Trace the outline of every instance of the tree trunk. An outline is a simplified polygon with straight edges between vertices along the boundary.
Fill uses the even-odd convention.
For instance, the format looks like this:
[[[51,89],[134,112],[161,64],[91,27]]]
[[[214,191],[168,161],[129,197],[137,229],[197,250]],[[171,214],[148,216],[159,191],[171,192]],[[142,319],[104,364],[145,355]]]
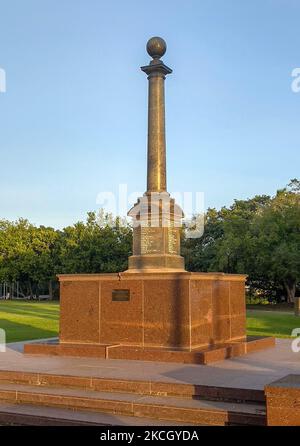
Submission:
[[[49,299],[52,300],[53,300],[53,287],[52,280],[50,280],[48,284],[49,294]]]
[[[33,294],[31,282],[29,280],[28,285],[29,290],[30,300],[34,299],[33,298]]]
[[[285,283],[285,287],[287,295],[287,302],[289,303],[293,303],[294,301],[296,290],[296,282],[294,281],[288,281],[286,282]]]

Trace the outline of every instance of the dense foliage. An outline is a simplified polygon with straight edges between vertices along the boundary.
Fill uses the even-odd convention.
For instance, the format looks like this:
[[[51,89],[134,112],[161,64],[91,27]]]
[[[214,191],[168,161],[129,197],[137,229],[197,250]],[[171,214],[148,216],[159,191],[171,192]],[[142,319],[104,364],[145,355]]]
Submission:
[[[182,253],[185,257],[187,269],[193,271],[223,271],[229,273],[247,273],[250,292],[276,300],[284,298],[290,303],[299,290],[300,280],[300,182],[295,179],[285,188],[278,191],[274,197],[264,195],[245,200],[235,200],[232,206],[218,210],[208,209],[205,216],[205,227],[203,237],[195,239],[182,238]],[[61,230],[43,226],[37,227],[23,219],[13,222],[0,219],[0,282],[19,282],[22,293],[26,296],[48,292],[51,296],[57,273],[96,273],[124,271],[127,267],[127,258],[131,254],[132,230],[127,223],[103,213],[89,212],[86,222],[78,222]]]
[[[278,300],[286,298],[288,302],[292,301],[300,284],[300,182],[295,179],[285,188],[278,191],[274,197],[264,195],[245,200],[235,200],[233,205],[229,208],[224,207],[220,210],[208,209],[205,218],[205,230],[203,236],[198,239],[185,239],[182,253],[186,256],[187,268],[192,271],[221,271],[229,273],[243,273],[248,274],[248,283],[250,291],[266,295],[271,299]]]
[[[110,216],[100,213],[89,212],[85,223],[79,222],[65,228],[61,231],[48,227],[41,226],[37,227],[22,219],[15,222],[11,222],[4,220],[0,221],[0,282],[18,282],[20,291],[25,297],[47,293],[53,295],[53,284],[57,295],[57,283],[55,284],[56,273],[80,273],[117,272],[126,269],[128,256],[131,250],[132,236],[131,228],[119,219],[114,219]]]

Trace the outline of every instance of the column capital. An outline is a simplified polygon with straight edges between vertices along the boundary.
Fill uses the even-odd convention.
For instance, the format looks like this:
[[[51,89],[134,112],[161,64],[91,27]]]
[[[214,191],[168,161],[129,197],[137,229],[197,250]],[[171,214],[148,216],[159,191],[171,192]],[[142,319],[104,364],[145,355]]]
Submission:
[[[155,59],[151,61],[149,65],[143,66],[141,68],[142,71],[146,73],[149,77],[154,76],[160,75],[164,77],[168,74],[172,74],[172,69],[167,66],[159,59]]]

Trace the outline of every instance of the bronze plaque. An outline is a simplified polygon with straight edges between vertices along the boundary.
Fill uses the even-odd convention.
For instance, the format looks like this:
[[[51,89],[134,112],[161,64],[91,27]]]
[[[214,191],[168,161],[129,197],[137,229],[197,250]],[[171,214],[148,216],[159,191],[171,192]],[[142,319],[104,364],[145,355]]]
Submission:
[[[141,254],[157,254],[163,252],[163,232],[160,228],[146,227],[141,227]]]
[[[129,301],[130,299],[130,290],[128,289],[114,289],[116,290],[112,290],[112,301],[119,302]]]

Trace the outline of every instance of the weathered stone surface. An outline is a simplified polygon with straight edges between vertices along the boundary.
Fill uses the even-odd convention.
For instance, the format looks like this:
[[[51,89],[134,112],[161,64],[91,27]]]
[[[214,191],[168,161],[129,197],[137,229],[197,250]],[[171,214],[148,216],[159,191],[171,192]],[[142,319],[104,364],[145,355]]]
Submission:
[[[300,375],[295,375],[291,374],[271,383],[265,387],[265,391],[267,407],[267,424],[270,426],[300,426]]]

